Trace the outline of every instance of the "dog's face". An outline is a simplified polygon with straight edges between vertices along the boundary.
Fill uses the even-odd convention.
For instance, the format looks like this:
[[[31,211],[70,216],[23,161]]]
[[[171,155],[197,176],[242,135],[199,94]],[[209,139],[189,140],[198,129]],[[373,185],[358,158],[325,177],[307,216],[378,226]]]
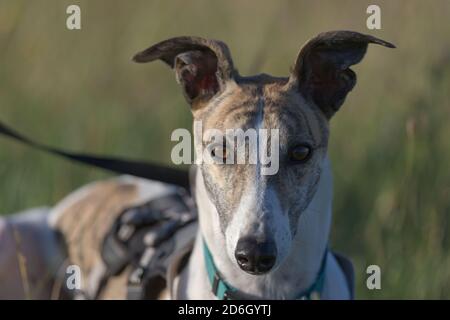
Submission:
[[[229,257],[247,272],[256,274],[265,272],[280,263],[289,253],[291,241],[297,230],[297,224],[300,214],[308,205],[315,192],[320,175],[322,161],[326,153],[328,137],[328,121],[319,109],[308,104],[298,91],[289,84],[287,79],[279,79],[266,76],[260,76],[247,79],[241,79],[229,84],[223,94],[219,95],[194,116],[202,122],[204,129],[214,128],[225,134],[228,129],[241,129],[244,133],[251,129],[277,129],[279,150],[276,158],[278,171],[269,175],[262,170],[266,167],[259,161],[251,164],[248,156],[245,163],[218,163],[202,164],[200,168],[208,195],[218,211],[221,232],[225,237]],[[256,140],[245,139],[245,151],[250,153],[251,145],[255,140],[259,146],[272,144],[272,134],[258,135]],[[235,161],[239,151],[218,143],[210,151],[216,154],[226,154],[227,160],[234,154]],[[204,151],[212,141],[205,134],[200,138],[196,137],[197,144],[201,143]],[[269,150],[261,150],[270,153]]]
[[[342,104],[347,94],[356,83],[356,76],[349,67],[362,59],[369,43],[375,43],[390,47],[392,45],[376,38],[349,31],[340,31],[321,34],[307,43],[299,53],[290,77],[278,78],[265,75],[250,77],[241,77],[234,68],[229,50],[222,42],[190,37],[173,38],[155,45],[136,55],[134,59],[138,62],[145,62],[161,59],[175,69],[176,76],[191,107],[195,120],[201,122],[204,129],[214,129],[225,137],[219,144],[206,134],[195,137],[196,150],[205,150],[223,161],[203,163],[200,167],[207,194],[217,210],[221,233],[225,239],[229,258],[243,270],[251,274],[264,274],[280,265],[290,252],[293,238],[297,232],[298,220],[301,214],[308,206],[317,189],[323,161],[326,155],[328,140],[328,121]],[[245,133],[250,129],[265,129],[268,134],[258,134],[255,139],[243,139],[243,149],[230,148],[228,131],[235,128]],[[250,160],[250,153],[254,150],[271,154],[271,166],[276,162],[276,172],[267,173],[267,163],[255,162],[237,162],[238,155],[244,153]]]

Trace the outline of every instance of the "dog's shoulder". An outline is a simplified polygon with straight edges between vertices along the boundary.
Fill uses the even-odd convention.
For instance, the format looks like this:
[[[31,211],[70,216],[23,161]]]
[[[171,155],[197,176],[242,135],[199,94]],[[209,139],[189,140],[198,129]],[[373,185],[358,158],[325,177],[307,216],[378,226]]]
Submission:
[[[168,192],[175,187],[162,183],[129,176],[121,176],[105,180],[93,182],[71,193],[56,205],[49,214],[49,225],[63,236],[67,253],[68,262],[79,266],[83,274],[89,274],[101,261],[101,248],[104,240],[117,218],[125,209],[139,205]]]

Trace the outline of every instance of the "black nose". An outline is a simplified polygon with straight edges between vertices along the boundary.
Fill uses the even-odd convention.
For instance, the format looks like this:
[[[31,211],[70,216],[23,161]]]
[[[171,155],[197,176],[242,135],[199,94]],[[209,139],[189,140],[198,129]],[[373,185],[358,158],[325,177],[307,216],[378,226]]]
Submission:
[[[243,238],[238,241],[237,246],[235,252],[235,257],[237,261],[240,268],[245,271],[251,274],[258,275],[266,273],[271,270],[275,263],[277,251],[274,243],[270,241],[266,241],[260,242],[255,238],[251,238]]]

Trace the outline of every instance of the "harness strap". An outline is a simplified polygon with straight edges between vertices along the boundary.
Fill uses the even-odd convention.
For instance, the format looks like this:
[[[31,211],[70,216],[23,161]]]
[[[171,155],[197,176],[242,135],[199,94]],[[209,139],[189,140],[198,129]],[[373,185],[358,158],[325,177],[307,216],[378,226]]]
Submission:
[[[0,135],[42,151],[76,162],[119,173],[126,174],[176,185],[180,186],[189,190],[189,175],[187,171],[149,163],[110,157],[102,157],[81,153],[70,152],[60,149],[47,146],[36,142],[8,127],[0,122]]]
[[[175,236],[175,249],[168,261],[166,276],[167,286],[170,299],[177,299],[177,295],[178,284],[176,280],[177,276],[183,271],[187,264],[194,246],[197,233],[199,227],[198,225],[198,221],[196,221],[188,225],[179,231]]]
[[[353,300],[355,299],[355,278],[353,264],[348,258],[341,254],[336,252],[332,252],[341,269],[344,274],[346,281],[350,294],[350,299]]]
[[[181,188],[174,193],[170,193],[164,196],[153,199],[141,205],[125,209],[116,220],[111,230],[104,239],[101,254],[104,267],[103,273],[98,278],[95,294],[90,295],[96,299],[101,293],[109,278],[122,273],[126,267],[130,267],[127,288],[127,300],[139,300],[156,295],[159,291],[158,287],[161,280],[167,282],[166,275],[173,254],[181,250],[186,245],[187,235],[195,234],[196,220],[196,212],[192,198]]]

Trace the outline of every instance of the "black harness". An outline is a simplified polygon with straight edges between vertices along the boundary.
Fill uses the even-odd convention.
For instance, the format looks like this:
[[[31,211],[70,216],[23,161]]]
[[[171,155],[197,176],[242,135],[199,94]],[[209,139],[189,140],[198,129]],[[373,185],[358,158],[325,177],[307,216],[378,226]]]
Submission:
[[[167,272],[173,254],[180,249],[175,237],[182,230],[188,228],[197,221],[196,209],[191,198],[182,188],[175,193],[157,198],[142,205],[124,210],[116,220],[111,229],[104,240],[101,252],[103,262],[106,267],[94,286],[94,292],[85,298],[97,299],[110,278],[121,274],[126,268],[130,268],[127,287],[127,300],[155,299],[163,289],[167,287]]]

